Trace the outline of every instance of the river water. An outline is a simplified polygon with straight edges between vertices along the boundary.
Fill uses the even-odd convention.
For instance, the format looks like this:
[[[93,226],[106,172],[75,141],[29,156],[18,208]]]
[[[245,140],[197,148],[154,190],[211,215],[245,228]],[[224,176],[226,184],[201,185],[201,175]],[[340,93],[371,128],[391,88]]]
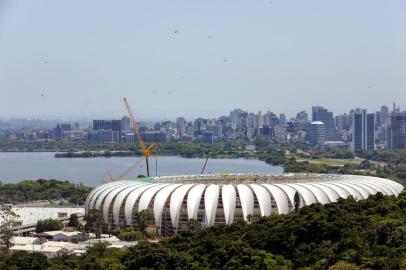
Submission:
[[[66,180],[91,186],[96,186],[106,180],[105,175],[108,170],[115,176],[119,175],[132,165],[140,157],[113,157],[107,158],[103,157],[93,158],[54,158],[54,153],[6,153],[2,152],[0,155],[0,180],[4,183],[14,183],[24,179],[37,179],[42,178],[46,179],[51,178],[61,180]],[[262,161],[257,160],[237,159],[209,159],[204,173],[219,173],[223,172],[232,173],[266,173],[279,174],[283,171],[282,167],[269,165]],[[159,175],[160,176],[171,175],[194,174],[200,174],[202,168],[206,159],[196,158],[185,158],[174,156],[157,157],[150,158],[150,166],[151,176]],[[141,162],[135,169],[128,174],[127,178],[133,178],[140,174],[146,174],[145,162]],[[156,163],[158,168],[156,171]]]

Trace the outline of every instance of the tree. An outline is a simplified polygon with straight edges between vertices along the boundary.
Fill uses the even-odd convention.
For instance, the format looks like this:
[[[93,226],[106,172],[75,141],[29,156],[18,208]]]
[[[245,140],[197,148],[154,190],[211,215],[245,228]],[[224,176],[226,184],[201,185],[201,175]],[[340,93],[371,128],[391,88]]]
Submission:
[[[18,216],[15,213],[8,209],[5,209],[0,211],[0,219],[2,219],[3,220],[0,226],[0,240],[1,244],[5,245],[7,249],[10,248],[11,244],[11,240],[13,236],[13,232],[14,228],[17,224],[17,220],[16,220]]]
[[[187,227],[189,231],[197,231],[199,223],[198,222],[196,219],[189,219],[187,223]]]
[[[117,234],[117,238],[118,238],[123,241],[137,241],[142,240],[146,238],[144,234],[137,230],[131,229],[126,231],[121,231]]]
[[[36,228],[36,232],[39,233],[50,231],[60,230],[64,228],[64,223],[63,225],[62,221],[55,219],[46,219],[44,220],[39,220],[37,223]]]
[[[353,264],[342,261],[340,261],[335,264],[329,267],[328,270],[360,270],[360,268]]]
[[[154,217],[152,212],[147,210],[143,210],[139,212],[138,211],[137,215],[139,227],[141,231],[144,231],[148,225],[149,224],[152,222]]]
[[[79,222],[77,214],[71,214],[70,219],[69,217],[68,227],[72,227],[76,228],[80,227],[80,222]]]
[[[294,208],[295,212],[298,212],[300,207],[300,196],[298,192],[296,190],[294,197]]]
[[[49,264],[48,260],[46,256],[40,253],[36,252],[32,253],[28,253],[24,251],[17,251],[10,253],[10,254],[5,261],[6,266],[5,270],[23,269],[38,270],[44,270],[48,268]]]
[[[91,209],[88,214],[85,215],[84,219],[86,222],[86,228],[92,232],[94,232],[96,236],[96,238],[100,238],[101,237],[102,227],[104,224],[104,220],[100,210],[96,209]]]

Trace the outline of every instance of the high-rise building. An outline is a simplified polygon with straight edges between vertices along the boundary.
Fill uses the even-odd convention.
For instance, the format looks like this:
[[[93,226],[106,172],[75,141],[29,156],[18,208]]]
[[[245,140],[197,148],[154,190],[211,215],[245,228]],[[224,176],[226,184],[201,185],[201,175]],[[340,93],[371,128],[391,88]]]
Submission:
[[[352,142],[351,147],[353,152],[359,152],[363,150],[375,150],[375,114],[373,113],[368,114],[366,109],[361,110],[356,110],[353,115],[352,126]]]
[[[287,121],[286,116],[284,113],[281,113],[279,117],[279,121],[281,125],[286,125]]]
[[[335,126],[335,122],[334,120],[333,113],[328,111],[328,110],[320,106],[313,106],[312,109],[312,122],[316,121],[320,121],[324,123],[326,131],[326,140],[329,141],[334,141],[339,139],[339,136]]]
[[[248,112],[246,112],[240,109],[236,109],[230,112],[231,122],[231,126],[234,130],[242,128],[246,128],[246,127]]]
[[[122,119],[122,129],[126,132],[127,132],[131,131],[132,127],[131,126],[131,121],[129,117],[127,116],[123,116]]]
[[[274,130],[274,138],[278,141],[286,141],[287,137],[287,126],[285,125],[277,125],[273,128]]]
[[[307,122],[308,120],[308,113],[306,111],[302,111],[298,113],[297,112],[296,119],[297,120],[301,122]]]
[[[209,131],[204,131],[206,132],[203,132],[201,136],[203,143],[213,143],[213,132]]]
[[[93,130],[101,130],[112,131],[112,141],[114,142],[118,142],[118,143],[122,142],[123,120],[93,120]]]
[[[392,113],[391,117],[390,132],[390,148],[395,149],[406,149],[406,111],[402,111],[404,112],[396,112]]]
[[[380,115],[380,121],[382,126],[387,127],[390,121],[389,108],[387,106],[383,105],[381,106]]]
[[[338,130],[343,130],[344,128],[344,115],[339,115],[335,117],[335,125]]]
[[[263,120],[263,116],[261,111],[259,111],[256,116],[255,128],[257,128],[257,129],[263,126],[264,125]]]
[[[326,130],[325,125],[323,122],[319,121],[313,121],[310,126],[310,133],[311,141],[312,145],[323,146],[326,140]]]
[[[259,134],[264,136],[265,138],[270,139],[272,135],[272,129],[268,126],[264,126],[260,128],[259,129]]]
[[[248,128],[255,128],[256,116],[255,114],[251,113],[249,113],[246,119],[247,122],[246,125]]]
[[[54,133],[55,139],[63,139],[64,137],[64,132],[67,131],[71,131],[72,129],[72,125],[70,124],[57,124],[56,128],[54,129]]]
[[[185,118],[181,117],[178,117],[176,121],[176,126],[177,132],[179,136],[180,137],[184,135],[185,135],[186,131],[186,126],[187,122],[186,122]]]

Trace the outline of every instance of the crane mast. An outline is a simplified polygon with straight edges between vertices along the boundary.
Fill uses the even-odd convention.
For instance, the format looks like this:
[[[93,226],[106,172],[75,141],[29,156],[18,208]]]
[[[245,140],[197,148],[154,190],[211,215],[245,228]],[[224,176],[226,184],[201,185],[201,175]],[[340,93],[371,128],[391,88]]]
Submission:
[[[149,145],[146,149],[145,144],[139,131],[139,128],[136,122],[135,116],[126,98],[124,98],[124,102],[129,115],[132,127],[134,131],[134,137],[136,137],[138,143],[144,157],[145,157],[146,163],[147,174],[148,178],[150,175],[149,164],[149,159],[148,161],[149,156],[153,155],[153,152],[158,145],[154,143],[150,145]]]

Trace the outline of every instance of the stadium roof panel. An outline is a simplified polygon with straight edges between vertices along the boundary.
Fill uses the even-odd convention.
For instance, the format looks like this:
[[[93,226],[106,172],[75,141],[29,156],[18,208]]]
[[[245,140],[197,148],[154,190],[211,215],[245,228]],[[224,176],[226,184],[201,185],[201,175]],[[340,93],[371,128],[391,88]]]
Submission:
[[[273,214],[286,214],[293,208],[295,194],[298,193],[300,200],[300,207],[316,203],[326,204],[324,203],[336,202],[338,198],[346,198],[351,195],[356,199],[364,199],[373,194],[380,192],[385,195],[397,195],[403,190],[403,186],[391,180],[376,177],[347,175],[297,174],[282,175],[280,176],[260,174],[232,174],[222,175],[211,175],[172,176],[152,178],[147,181],[124,180],[105,184],[94,189],[89,195],[85,204],[86,212],[93,208],[102,211],[105,222],[113,226],[136,226],[138,222],[136,213],[144,210],[151,211],[153,218],[150,222],[154,223],[158,230],[158,234],[166,235],[175,233],[185,228],[192,218],[201,226],[208,226],[216,224],[230,224],[238,220],[248,221],[255,216],[261,217]]]

